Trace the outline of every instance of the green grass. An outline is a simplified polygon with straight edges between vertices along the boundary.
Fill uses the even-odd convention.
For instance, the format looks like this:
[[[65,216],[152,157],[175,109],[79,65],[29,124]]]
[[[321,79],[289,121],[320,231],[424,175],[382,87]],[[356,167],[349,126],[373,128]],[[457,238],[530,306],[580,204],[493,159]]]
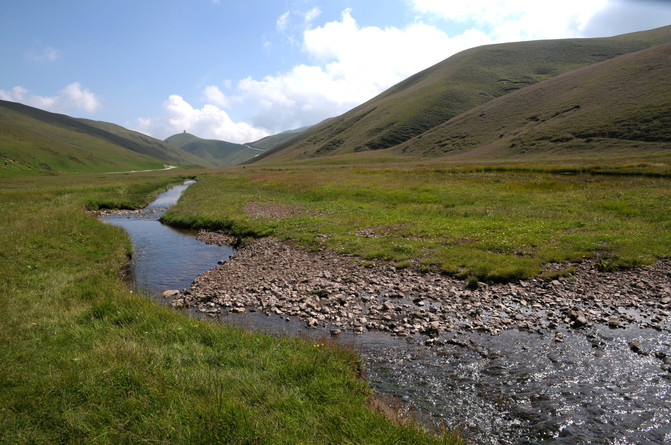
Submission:
[[[113,124],[74,118],[41,110],[12,102],[0,101],[0,178],[17,177],[32,175],[53,175],[67,173],[85,173],[115,172],[137,170],[155,170],[163,168],[166,163],[183,166],[200,165],[207,165],[206,161],[163,142]]]
[[[393,422],[369,406],[372,395],[364,380],[358,378],[359,364],[352,352],[328,344],[319,348],[304,340],[273,337],[193,319],[129,291],[118,278],[132,247],[122,230],[106,225],[85,214],[84,207],[133,206],[147,202],[150,195],[181,179],[170,175],[75,176],[0,180],[0,210],[3,216],[0,228],[0,438],[0,443],[345,443],[451,443],[452,439],[430,435],[414,424]]]
[[[174,225],[222,230],[242,238],[269,235],[296,241],[310,248],[325,246],[340,252],[356,254],[365,261],[381,259],[402,267],[431,267],[462,278],[473,276],[481,280],[509,281],[541,274],[544,263],[578,261],[584,258],[603,258],[615,267],[633,267],[651,263],[671,253],[671,187],[668,179],[609,175],[564,175],[516,171],[451,170],[418,165],[386,168],[322,167],[230,170],[225,173],[205,175],[185,193],[185,199],[163,216]],[[292,207],[301,211],[284,218],[249,217],[243,207],[249,202]]]
[[[249,160],[260,153],[260,151],[251,149],[243,145],[219,140],[205,139],[200,138],[188,133],[178,133],[166,139],[166,142],[178,147],[187,152],[196,155],[200,159],[204,160],[209,165],[218,167],[237,165]]]

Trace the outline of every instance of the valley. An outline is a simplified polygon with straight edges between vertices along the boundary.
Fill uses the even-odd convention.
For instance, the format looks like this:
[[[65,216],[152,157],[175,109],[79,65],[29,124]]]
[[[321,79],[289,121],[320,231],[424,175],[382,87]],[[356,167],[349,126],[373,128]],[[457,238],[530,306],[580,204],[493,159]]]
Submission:
[[[412,76],[344,114],[311,125],[240,145],[183,132],[162,140],[113,124],[51,113],[14,102],[0,101],[0,277],[0,354],[0,442],[135,442],[147,439],[170,442],[367,443],[513,443],[521,441],[655,443],[671,438],[671,413],[662,402],[670,397],[671,195],[671,26],[608,38],[549,40],[489,45],[466,50]],[[159,220],[172,228],[199,230],[208,243],[231,244],[238,252],[172,295],[171,305],[243,325],[233,326],[194,318],[150,299],[131,284],[130,260],[138,253],[125,231],[99,222],[93,211],[129,212],[144,208],[156,195],[188,178],[197,180]]]

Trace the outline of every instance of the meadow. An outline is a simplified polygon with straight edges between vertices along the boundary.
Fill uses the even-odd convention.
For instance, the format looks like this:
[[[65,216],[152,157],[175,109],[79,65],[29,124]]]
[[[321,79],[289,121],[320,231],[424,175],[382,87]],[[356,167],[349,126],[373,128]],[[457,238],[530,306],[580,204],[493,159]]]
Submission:
[[[86,214],[85,208],[131,208],[145,205],[152,195],[183,179],[173,173],[36,177],[0,181],[0,210],[3,216],[0,228],[0,432],[0,443],[339,443],[460,443],[451,432],[444,435],[428,432],[411,421],[396,421],[373,407],[373,398],[354,353],[324,341],[316,343],[305,339],[279,338],[191,318],[131,292],[121,277],[133,247],[125,233]],[[204,175],[201,192],[225,177]]]
[[[669,255],[671,247],[671,189],[668,178],[630,175],[594,174],[577,169],[553,170],[470,168],[450,169],[433,164],[407,164],[376,166],[245,167],[201,175],[182,200],[165,215],[164,219],[173,225],[224,231],[240,238],[272,235],[314,249],[323,247],[359,256],[363,264],[378,259],[390,262],[399,268],[416,267],[422,270],[435,269],[456,277],[494,281],[510,281],[543,274],[547,263],[564,263],[595,259],[602,268],[612,269],[642,266]],[[250,211],[250,202],[257,209],[285,209],[280,216]]]

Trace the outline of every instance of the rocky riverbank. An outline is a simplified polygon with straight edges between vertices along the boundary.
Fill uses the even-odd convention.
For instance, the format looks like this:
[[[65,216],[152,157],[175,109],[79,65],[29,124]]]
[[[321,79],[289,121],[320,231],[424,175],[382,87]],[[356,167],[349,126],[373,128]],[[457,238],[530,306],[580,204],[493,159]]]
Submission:
[[[499,333],[505,329],[516,329],[554,335],[557,342],[562,340],[561,328],[578,329],[601,323],[615,329],[633,324],[659,330],[671,330],[671,261],[665,259],[652,266],[627,271],[599,272],[592,261],[560,266],[571,270],[571,274],[553,279],[534,278],[511,284],[480,284],[474,289],[469,289],[466,282],[432,272],[423,273],[411,268],[397,269],[387,264],[363,262],[356,257],[337,254],[329,250],[311,251],[269,238],[252,241],[240,247],[235,255],[195,279],[190,288],[166,294],[175,308],[192,307],[212,315],[234,312],[256,311],[286,317],[299,317],[309,327],[326,327],[334,336],[345,330],[357,332],[368,330],[386,331],[398,336],[425,335],[427,343],[439,342],[438,336],[445,331]],[[198,238],[210,243],[232,243],[231,238],[209,232],[201,232]]]

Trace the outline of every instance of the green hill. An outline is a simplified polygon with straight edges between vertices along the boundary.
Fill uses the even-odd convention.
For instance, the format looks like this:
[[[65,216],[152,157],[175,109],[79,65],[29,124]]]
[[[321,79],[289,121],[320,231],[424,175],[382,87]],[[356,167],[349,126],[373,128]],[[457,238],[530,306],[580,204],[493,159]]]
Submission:
[[[671,25],[663,28],[608,38],[550,40],[488,45],[463,51],[407,79],[353,110],[315,126],[299,136],[277,146],[257,158],[271,163],[384,149],[399,145],[461,114],[493,99],[568,72],[625,54],[656,46],[671,41]]]
[[[128,130],[113,124],[73,118],[62,114],[52,113],[17,103],[0,100],[0,176],[5,177],[29,174],[70,173],[85,173],[157,169],[163,168],[165,164],[178,165],[204,165],[202,160],[175,147],[140,133]]]
[[[618,157],[632,161],[638,158],[669,160],[671,156],[671,92],[668,81],[671,77],[671,42],[641,51],[628,54],[564,74],[485,103],[444,123],[405,143],[389,150],[421,157],[447,156],[451,158],[492,159],[529,158],[551,154],[553,159],[560,160],[567,157],[588,159],[598,153],[599,158]]]
[[[308,126],[286,131],[274,135],[268,136],[257,141],[245,144],[250,147],[255,148],[266,150],[271,149],[280,144],[294,137],[299,135],[308,130],[312,126]]]
[[[247,146],[218,140],[202,139],[186,132],[173,135],[166,139],[165,142],[178,147],[187,152],[199,157],[209,164],[216,167],[237,165],[255,157],[263,151],[253,149]]]

